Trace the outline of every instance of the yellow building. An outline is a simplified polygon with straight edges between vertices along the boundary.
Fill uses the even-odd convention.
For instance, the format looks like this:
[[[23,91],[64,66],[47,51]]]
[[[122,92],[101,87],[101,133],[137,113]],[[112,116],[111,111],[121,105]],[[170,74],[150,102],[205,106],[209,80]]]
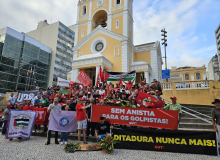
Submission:
[[[84,70],[92,81],[92,84],[95,84],[95,80],[100,67],[101,66],[103,70],[114,72],[127,72],[136,70],[138,79],[139,79],[140,73],[144,73],[147,82],[150,82],[154,79],[162,80],[162,62],[160,42],[158,41],[135,46],[133,44],[133,0],[79,0],[78,4],[77,19],[74,30],[75,32],[75,43],[71,75],[71,80],[76,81],[80,70]]]
[[[177,67],[171,67],[170,74],[170,79],[168,79],[168,82],[173,82],[190,81],[195,81],[206,80],[206,68],[204,64],[202,67],[190,67],[188,66],[176,68]],[[166,79],[164,79],[163,82],[166,82]]]

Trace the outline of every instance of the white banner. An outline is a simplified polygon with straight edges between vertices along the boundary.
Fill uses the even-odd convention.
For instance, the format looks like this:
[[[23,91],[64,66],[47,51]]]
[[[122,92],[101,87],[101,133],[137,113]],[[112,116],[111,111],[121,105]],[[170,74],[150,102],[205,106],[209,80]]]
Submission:
[[[70,87],[69,86],[70,81],[68,80],[63,79],[59,77],[58,77],[57,81],[57,85],[66,87]]]
[[[32,111],[28,111],[18,110],[11,109],[10,112],[7,126],[7,130],[6,139],[16,138],[21,137],[27,139],[29,139],[31,135],[33,127],[34,127],[34,123],[36,118],[37,112]]]

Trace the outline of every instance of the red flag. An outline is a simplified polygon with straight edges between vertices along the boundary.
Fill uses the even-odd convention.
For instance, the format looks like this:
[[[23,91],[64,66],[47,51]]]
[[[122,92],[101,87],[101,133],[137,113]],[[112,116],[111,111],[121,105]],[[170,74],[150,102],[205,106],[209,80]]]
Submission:
[[[110,77],[108,73],[105,71],[104,78],[104,80],[106,80]]]
[[[100,72],[101,82],[104,82],[104,74],[100,65]]]
[[[83,85],[88,87],[88,86],[91,82],[91,80],[86,74],[83,70],[82,70],[79,75],[78,78],[78,79]]]
[[[121,83],[122,85],[122,78],[121,76],[119,83],[118,82],[118,86],[119,88]]]
[[[150,97],[151,97],[153,103],[156,99],[154,97],[146,93],[139,91],[139,93],[137,98],[137,102],[139,105],[139,100],[141,100],[141,102],[144,106],[147,101],[147,98]],[[155,107],[158,108],[162,108],[164,104],[165,103],[161,100],[159,100],[156,104],[155,102]]]

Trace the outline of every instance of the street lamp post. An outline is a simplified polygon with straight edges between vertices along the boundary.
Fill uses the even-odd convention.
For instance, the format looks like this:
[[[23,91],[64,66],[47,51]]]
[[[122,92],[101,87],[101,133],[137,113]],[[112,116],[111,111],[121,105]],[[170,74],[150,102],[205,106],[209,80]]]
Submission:
[[[21,58],[23,57],[20,57],[19,64],[18,69],[19,67],[18,73],[16,85],[15,89],[17,92],[18,82],[20,75],[20,69],[23,67],[21,67],[23,59]]]
[[[162,34],[161,36],[164,38],[160,40],[164,41],[162,43],[163,46],[164,44],[165,57],[164,56],[165,60],[165,68],[167,71],[167,63],[166,50],[167,42],[166,44],[167,40],[166,37],[167,37],[166,33],[167,35],[167,31],[165,31],[165,28],[161,30]],[[168,82],[168,80],[166,77],[166,82]]]

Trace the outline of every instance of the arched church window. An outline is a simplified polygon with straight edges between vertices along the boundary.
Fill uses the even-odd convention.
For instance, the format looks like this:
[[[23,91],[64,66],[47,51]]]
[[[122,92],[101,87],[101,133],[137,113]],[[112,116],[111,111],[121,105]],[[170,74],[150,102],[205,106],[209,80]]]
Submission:
[[[121,0],[116,0],[116,5],[121,4]]]
[[[200,73],[196,73],[196,78],[197,80],[201,80],[201,76]]]
[[[86,15],[87,10],[87,6],[85,4],[82,8],[82,15]]]
[[[114,56],[120,56],[120,48],[117,44],[114,48]]]
[[[189,73],[185,74],[185,80],[189,80],[189,74],[187,74]]]

